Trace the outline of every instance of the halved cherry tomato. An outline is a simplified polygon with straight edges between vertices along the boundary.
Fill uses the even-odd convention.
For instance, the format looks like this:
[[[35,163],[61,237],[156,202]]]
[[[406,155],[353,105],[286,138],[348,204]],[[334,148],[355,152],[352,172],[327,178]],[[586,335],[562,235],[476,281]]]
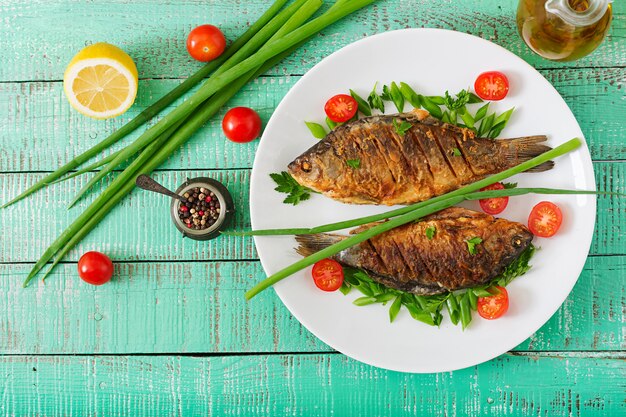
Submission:
[[[530,230],[535,236],[542,237],[550,237],[556,234],[562,223],[562,213],[559,207],[551,202],[543,201],[539,203],[532,209],[528,219],[528,226]]]
[[[335,291],[340,288],[344,280],[344,275],[342,266],[337,262],[331,259],[324,259],[314,264],[312,271],[312,275],[316,286],[322,290],[330,292]]]
[[[247,107],[236,107],[229,110],[225,115],[222,122],[223,131],[227,138],[234,142],[243,143],[250,142],[260,135],[262,127],[262,122],[260,116],[254,110]]]
[[[491,296],[478,298],[477,303],[477,310],[480,316],[488,320],[496,319],[505,314],[509,306],[509,300],[508,293],[504,287],[498,286],[494,287],[500,292]]]
[[[474,86],[475,93],[484,100],[489,100],[496,101],[505,98],[509,90],[509,83],[507,78],[503,73],[496,71],[488,71],[490,72],[485,72],[479,75],[476,80]]]
[[[501,213],[508,206],[509,197],[500,197],[496,198],[490,198],[478,200],[483,211],[488,214],[493,215]],[[481,189],[481,191],[496,190],[500,190],[505,189],[504,185],[499,182],[490,185]]]
[[[101,285],[109,281],[113,274],[113,264],[109,257],[102,253],[95,251],[90,251],[81,256],[78,263],[78,270],[80,278],[86,282],[93,285]]]
[[[215,26],[206,24],[196,27],[189,33],[186,44],[189,54],[195,59],[202,62],[208,62],[218,57],[224,52],[226,45],[226,40],[220,29]]]
[[[339,94],[334,96],[326,102],[324,110],[327,116],[333,121],[339,123],[345,122],[351,119],[357,112],[358,108],[358,104],[354,98],[349,95],[343,94]]]

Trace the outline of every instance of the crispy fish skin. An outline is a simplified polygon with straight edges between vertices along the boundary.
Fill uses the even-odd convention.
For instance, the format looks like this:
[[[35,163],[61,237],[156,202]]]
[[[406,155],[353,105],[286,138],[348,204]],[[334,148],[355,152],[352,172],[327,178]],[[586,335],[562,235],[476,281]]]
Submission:
[[[342,264],[366,270],[374,280],[392,288],[421,295],[431,295],[485,284],[497,276],[531,244],[533,235],[524,225],[463,208],[452,207],[426,217],[422,221],[398,227],[338,253],[334,258]],[[347,237],[333,234],[296,235],[296,239],[300,246],[295,250],[304,257]],[[478,236],[483,241],[476,245],[474,255],[469,251],[467,241]],[[425,230],[429,228],[435,228],[435,235],[429,240]]]
[[[465,185],[514,166],[550,149],[539,143],[548,139],[544,136],[534,136],[514,139],[498,140],[476,138],[472,130],[444,123],[432,118],[423,109],[408,113],[367,117],[340,126],[288,165],[289,172],[298,183],[342,202],[356,204],[377,204],[390,205],[415,203],[452,191]],[[398,123],[409,122],[413,126],[403,135],[398,134],[394,126],[394,119]],[[536,167],[532,171],[542,171],[552,168],[553,163],[549,162]],[[359,160],[359,168],[354,168],[348,164],[348,160]]]

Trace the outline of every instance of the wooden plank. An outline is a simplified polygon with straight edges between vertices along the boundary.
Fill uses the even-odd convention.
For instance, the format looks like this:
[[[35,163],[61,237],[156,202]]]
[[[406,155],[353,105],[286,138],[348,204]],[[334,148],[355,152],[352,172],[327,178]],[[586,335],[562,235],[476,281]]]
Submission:
[[[80,254],[95,248],[109,252],[119,260],[225,260],[256,259],[252,238],[223,237],[207,242],[200,242],[184,239],[172,224],[169,215],[169,199],[136,189],[130,197],[123,200],[95,230],[91,233],[68,255],[67,260],[77,260]],[[90,196],[68,211],[65,205],[88,178],[77,178],[52,186],[36,194],[29,199],[2,210],[0,217],[0,227],[11,232],[0,234],[0,262],[35,262],[48,246],[88,205],[95,196]],[[233,195],[236,209],[233,227],[237,229],[250,228],[249,209],[249,170],[210,170],[206,171],[159,171],[153,176],[156,180],[173,189],[190,177],[208,175],[225,183]],[[626,204],[623,198],[611,197],[600,197],[598,201],[598,215],[591,255],[625,254],[626,224]],[[626,163],[598,162],[594,164],[599,189],[625,192],[626,188]],[[6,201],[44,174],[0,174],[0,201]]]
[[[5,0],[0,3],[0,13],[5,29],[0,40],[0,81],[60,80],[67,64],[75,53],[87,44],[104,40],[122,47],[135,59],[141,78],[175,78],[192,74],[201,65],[189,57],[185,48],[187,33],[198,24],[211,23],[221,27],[228,39],[233,40],[270,5],[270,0],[222,2],[218,0],[175,2],[160,4],[147,0],[129,2],[125,1],[98,1],[79,3],[68,0],[52,2],[46,1],[24,2]],[[625,8],[623,2],[614,2],[615,19],[608,40],[592,55],[573,63],[559,64],[539,58],[526,47],[517,32],[515,21],[516,2],[503,3],[497,0],[487,0],[479,2],[455,2],[443,7],[436,1],[397,0],[392,3],[379,2],[323,31],[276,69],[273,74],[303,74],[322,58],[346,45],[370,35],[397,29],[420,27],[436,27],[471,33],[494,42],[519,55],[536,67],[549,68],[569,66],[585,67],[604,66],[622,66],[626,63]]]
[[[102,140],[176,85],[180,80],[150,80],[141,82],[137,102],[129,112],[115,120],[97,121],[83,116],[71,109],[58,82],[10,83],[0,84],[0,172],[52,171],[75,155]],[[621,68],[603,68],[578,70],[566,69],[541,71],[562,95],[576,116],[588,141],[592,158],[599,160],[615,160],[626,159],[626,120],[623,109],[623,98],[626,81]],[[248,168],[252,165],[258,141],[248,144],[236,144],[224,139],[220,124],[225,108],[163,165],[163,169]],[[299,80],[299,76],[264,77],[248,85],[229,103],[228,108],[241,105],[257,108],[265,124],[288,90]],[[114,147],[114,150],[130,142],[130,138]],[[137,136],[142,129],[131,137]]]
[[[192,415],[219,416],[284,415],[308,417],[338,415],[379,416],[383,415],[404,416],[424,415],[435,416],[485,415],[496,416],[617,416],[626,413],[624,398],[626,366],[623,356],[610,357],[585,357],[557,354],[549,356],[505,356],[481,365],[452,373],[430,374],[407,374],[386,371],[358,363],[341,355],[299,355],[207,357],[156,357],[152,356],[102,357],[9,356],[0,358],[1,416],[42,415],[169,416]]]
[[[267,291],[249,303],[244,300],[243,293],[265,276],[258,262],[239,261],[235,262],[151,263],[116,263],[116,275],[113,281],[102,287],[89,286],[77,277],[75,264],[61,264],[44,285],[37,283],[25,290],[20,285],[30,269],[30,264],[0,264],[0,285],[4,295],[0,300],[0,354],[25,354],[144,353],[297,352],[328,351],[332,350],[306,330],[286,309],[273,291]],[[564,304],[550,320],[528,340],[515,349],[524,351],[568,351],[595,350],[615,351],[626,349],[624,326],[626,306],[626,257],[590,257],[577,284]],[[416,332],[425,325],[415,322]]]

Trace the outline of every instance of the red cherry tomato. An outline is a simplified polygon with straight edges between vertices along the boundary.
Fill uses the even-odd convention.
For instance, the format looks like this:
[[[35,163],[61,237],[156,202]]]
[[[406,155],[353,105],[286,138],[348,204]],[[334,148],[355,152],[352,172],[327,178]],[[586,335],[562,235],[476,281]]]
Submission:
[[[349,95],[343,94],[339,94],[334,96],[326,102],[324,109],[327,116],[333,121],[337,123],[342,123],[351,119],[358,112],[358,104],[354,98]]]
[[[479,200],[480,206],[484,212],[491,215],[495,215],[501,213],[508,206],[509,197],[499,197],[497,198],[491,198],[483,199]],[[500,190],[505,189],[504,185],[498,182],[488,186],[481,189],[481,191],[496,190]]]
[[[335,291],[341,287],[344,280],[344,275],[342,266],[337,262],[331,259],[324,259],[314,264],[312,271],[312,275],[316,286],[322,290],[330,292]]]
[[[243,143],[252,141],[260,135],[262,126],[261,120],[258,114],[252,109],[245,107],[235,107],[228,111],[224,117],[222,124],[223,131],[227,138],[234,142]]]
[[[562,212],[558,206],[551,202],[544,201],[539,203],[532,209],[528,219],[528,226],[530,230],[535,236],[542,237],[550,237],[556,234],[562,223]]]
[[[496,319],[505,314],[509,306],[509,299],[507,291],[504,287],[496,286],[499,292],[491,296],[478,298],[477,303],[477,310],[480,316],[488,320]]]
[[[224,51],[226,47],[226,40],[220,29],[212,25],[207,24],[196,27],[189,33],[186,44],[189,54],[195,59],[202,62],[208,62],[220,56]]]
[[[109,281],[113,274],[113,264],[109,257],[102,253],[94,251],[91,251],[83,254],[78,263],[78,272],[80,277],[87,283],[95,285],[101,285]]]
[[[496,71],[488,71],[490,72],[485,72],[479,75],[476,80],[474,86],[475,93],[484,100],[489,100],[496,101],[505,98],[509,90],[509,83],[507,78],[503,73]]]

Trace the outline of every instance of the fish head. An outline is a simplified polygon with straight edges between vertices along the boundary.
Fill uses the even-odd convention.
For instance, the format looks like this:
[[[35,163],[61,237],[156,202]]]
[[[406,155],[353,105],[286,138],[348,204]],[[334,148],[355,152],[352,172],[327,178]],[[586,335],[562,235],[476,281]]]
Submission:
[[[288,170],[291,176],[300,184],[314,190],[324,189],[331,184],[327,184],[336,173],[338,162],[336,161],[337,157],[332,150],[332,146],[327,142],[323,140],[299,156],[288,165]]]
[[[515,259],[529,246],[533,238],[533,234],[522,223],[512,222],[502,219],[498,219],[494,225],[493,233],[488,236],[483,243],[487,251],[496,259],[504,261]]]
[[[322,168],[317,158],[312,158],[304,154],[297,158],[288,165],[288,170],[291,176],[300,184],[307,187],[315,189],[323,173]]]

